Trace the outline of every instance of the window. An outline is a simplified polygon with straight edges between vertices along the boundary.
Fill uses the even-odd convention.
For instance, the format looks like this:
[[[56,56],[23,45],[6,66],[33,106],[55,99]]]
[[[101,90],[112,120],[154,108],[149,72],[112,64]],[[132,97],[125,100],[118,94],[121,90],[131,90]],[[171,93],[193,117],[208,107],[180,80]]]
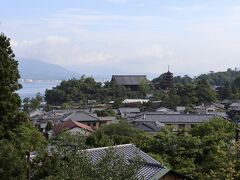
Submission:
[[[93,126],[96,126],[96,123],[93,123]]]

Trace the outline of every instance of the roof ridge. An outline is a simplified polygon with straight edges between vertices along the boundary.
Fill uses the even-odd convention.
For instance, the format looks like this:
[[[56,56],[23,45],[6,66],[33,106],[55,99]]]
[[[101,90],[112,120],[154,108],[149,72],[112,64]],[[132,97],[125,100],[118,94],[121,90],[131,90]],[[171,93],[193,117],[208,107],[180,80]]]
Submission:
[[[85,149],[86,151],[90,151],[104,149],[111,148],[111,147],[115,148],[120,147],[133,146],[135,147],[135,145],[134,145],[130,143],[131,144],[124,144],[112,146],[107,146],[103,147],[93,148]]]
[[[92,114],[85,111],[80,110],[75,112],[82,112],[87,115],[92,117],[98,120],[100,120],[98,116],[97,117],[92,115],[90,115]]]

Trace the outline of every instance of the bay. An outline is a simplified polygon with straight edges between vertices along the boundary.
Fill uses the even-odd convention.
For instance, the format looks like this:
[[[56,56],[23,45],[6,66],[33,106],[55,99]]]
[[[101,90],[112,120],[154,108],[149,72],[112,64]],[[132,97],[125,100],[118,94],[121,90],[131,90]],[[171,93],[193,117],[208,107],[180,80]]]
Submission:
[[[61,82],[57,82],[53,81],[54,82],[19,82],[22,84],[23,88],[17,91],[17,92],[21,98],[21,99],[28,98],[26,97],[30,98],[35,97],[37,93],[39,93],[44,96],[46,89],[51,89],[59,84]]]

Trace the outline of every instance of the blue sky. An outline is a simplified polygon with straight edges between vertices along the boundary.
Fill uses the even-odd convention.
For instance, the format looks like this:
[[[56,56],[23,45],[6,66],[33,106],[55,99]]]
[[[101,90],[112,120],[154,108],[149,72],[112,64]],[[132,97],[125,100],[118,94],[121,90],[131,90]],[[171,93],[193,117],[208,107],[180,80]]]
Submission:
[[[220,71],[229,68],[239,67],[240,51],[240,1],[236,0],[180,0],[102,0],[43,0],[39,1],[27,0],[10,0],[1,2],[0,11],[0,31],[11,37],[14,51],[19,59],[27,59],[25,58],[38,59],[55,64],[58,64],[82,74],[92,75],[103,74],[142,74],[157,75],[167,71],[167,64],[175,74],[185,74],[196,75],[200,73],[211,71]]]

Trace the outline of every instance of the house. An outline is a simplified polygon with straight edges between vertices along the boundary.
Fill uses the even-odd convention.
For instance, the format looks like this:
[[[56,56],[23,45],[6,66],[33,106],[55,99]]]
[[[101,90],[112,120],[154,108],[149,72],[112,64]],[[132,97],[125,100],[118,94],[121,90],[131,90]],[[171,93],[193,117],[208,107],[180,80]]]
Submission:
[[[68,120],[58,124],[54,126],[53,127],[53,133],[56,135],[64,131],[66,131],[74,134],[79,133],[84,136],[88,136],[89,135],[93,132],[95,131],[91,128],[91,127],[84,124],[80,123],[76,121],[70,120]]]
[[[51,122],[53,126],[54,125],[55,125],[68,120],[72,120],[75,121],[80,122],[89,126],[93,128],[91,129],[98,129],[101,125],[106,124],[114,123],[118,122],[116,118],[117,117],[99,117],[95,114],[94,113],[90,113],[88,109],[81,110],[77,109],[69,109],[67,110],[54,110],[46,113],[40,116],[39,116],[32,118],[32,120],[35,125],[36,126],[41,129],[42,132],[45,132],[45,129],[48,122]]]
[[[128,123],[135,124],[141,122],[148,122],[146,123],[153,122],[157,123],[156,122],[171,126],[172,127],[176,130],[181,129],[187,129],[193,127],[198,124],[205,122],[207,122],[217,116],[214,114],[190,114],[163,114],[155,112],[147,112],[146,113],[142,113],[142,114],[137,116],[132,120]]]
[[[139,89],[140,84],[145,82],[146,83],[149,81],[147,80],[146,75],[113,75],[111,81],[123,86],[127,87],[125,88],[130,88],[131,90],[136,91]]]
[[[31,118],[42,115],[45,113],[42,111],[37,109],[37,110],[32,111],[29,113],[29,117]]]
[[[231,104],[230,103],[229,109],[232,110],[240,110],[240,103],[239,102],[235,102]]]
[[[126,104],[140,104],[147,103],[150,101],[147,99],[126,99],[121,103]]]
[[[62,119],[62,122],[69,120],[71,120],[75,121],[80,122],[89,126],[93,129],[95,130],[97,129],[104,124],[116,123],[117,121],[116,117],[99,117],[95,114],[90,113],[83,111],[76,111],[74,112]]]
[[[189,178],[167,168],[161,164],[153,158],[144,152],[139,149],[135,146],[131,144],[123,144],[125,145],[121,145],[113,146],[112,148],[115,154],[119,156],[123,157],[126,163],[132,163],[130,162],[134,160],[134,158],[138,157],[144,161],[143,165],[137,171],[136,175],[137,179],[154,180],[188,180]],[[100,159],[105,156],[107,151],[105,151],[111,147],[101,147],[99,148],[87,149],[86,152],[92,162],[95,163]]]
[[[139,113],[140,113],[140,109],[138,108],[123,107],[122,107],[118,109],[119,113],[121,116],[121,117],[125,118],[130,114],[135,115]]]

